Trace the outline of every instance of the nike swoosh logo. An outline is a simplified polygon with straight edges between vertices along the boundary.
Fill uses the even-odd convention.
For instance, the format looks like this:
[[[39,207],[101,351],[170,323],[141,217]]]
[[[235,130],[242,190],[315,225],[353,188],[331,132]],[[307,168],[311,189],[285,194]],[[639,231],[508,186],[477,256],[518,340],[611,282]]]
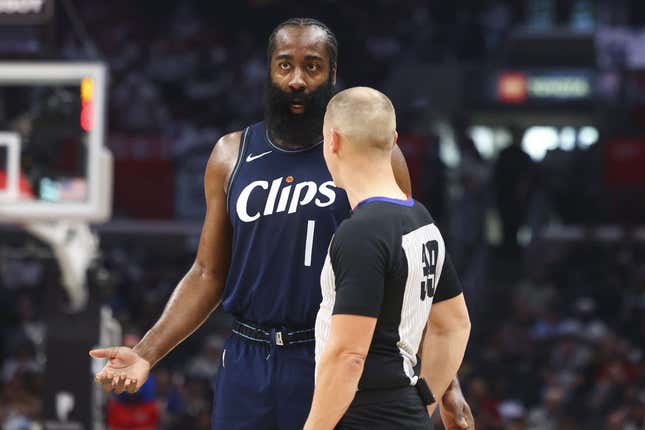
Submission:
[[[271,153],[273,151],[269,151],[256,155],[249,154],[246,159],[246,162],[250,162],[260,158]]]

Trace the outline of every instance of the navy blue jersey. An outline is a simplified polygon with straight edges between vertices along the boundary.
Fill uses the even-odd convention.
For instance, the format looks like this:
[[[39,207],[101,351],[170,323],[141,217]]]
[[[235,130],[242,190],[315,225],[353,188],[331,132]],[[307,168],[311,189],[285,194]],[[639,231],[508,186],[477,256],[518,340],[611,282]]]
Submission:
[[[321,300],[320,275],[330,240],[340,222],[350,214],[349,202],[344,191],[335,187],[324,161],[322,143],[303,150],[284,150],[270,142],[264,122],[249,126],[243,131],[238,160],[230,179],[227,195],[228,212],[232,226],[232,258],[223,297],[223,308],[238,318],[269,327],[313,327]]]

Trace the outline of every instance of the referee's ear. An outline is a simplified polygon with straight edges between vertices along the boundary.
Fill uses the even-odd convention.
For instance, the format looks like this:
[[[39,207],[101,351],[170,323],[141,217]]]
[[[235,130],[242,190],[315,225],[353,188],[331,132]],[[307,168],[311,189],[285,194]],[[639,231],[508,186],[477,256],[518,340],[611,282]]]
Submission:
[[[332,127],[330,130],[331,141],[330,141],[332,153],[337,155],[340,151],[341,147],[341,139],[340,135],[336,129]]]

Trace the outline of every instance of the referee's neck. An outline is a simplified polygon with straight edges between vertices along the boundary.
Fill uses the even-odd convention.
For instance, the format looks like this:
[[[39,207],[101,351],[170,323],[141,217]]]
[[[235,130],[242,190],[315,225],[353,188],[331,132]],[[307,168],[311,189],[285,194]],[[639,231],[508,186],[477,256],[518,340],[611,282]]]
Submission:
[[[409,197],[401,190],[396,181],[390,166],[389,171],[382,171],[374,170],[373,172],[355,171],[349,175],[343,182],[344,188],[347,194],[352,209],[354,209],[363,201],[375,197],[385,197],[400,200],[404,200]]]

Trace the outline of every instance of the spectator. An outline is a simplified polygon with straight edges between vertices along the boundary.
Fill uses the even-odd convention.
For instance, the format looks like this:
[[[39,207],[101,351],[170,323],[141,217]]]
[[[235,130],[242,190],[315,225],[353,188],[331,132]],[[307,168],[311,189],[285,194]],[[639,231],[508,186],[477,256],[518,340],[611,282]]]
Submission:
[[[222,353],[224,342],[224,338],[217,335],[209,335],[204,341],[202,351],[189,362],[186,370],[187,375],[197,378],[212,381],[217,373]]]
[[[488,164],[479,153],[472,138],[466,134],[467,125],[459,122],[456,127],[457,133],[456,138],[460,156],[460,161],[456,171],[457,179],[460,186],[460,193],[452,212],[452,241],[450,249],[458,272],[462,280],[465,295],[469,298],[471,303],[477,299],[485,283],[485,271],[487,255],[487,247],[484,231],[487,210],[489,205],[489,187],[490,169]]]
[[[528,420],[528,430],[558,430],[564,413],[564,391],[561,387],[555,386],[550,386],[545,390],[544,397],[544,404],[531,410]]]
[[[533,163],[529,156],[521,149],[522,134],[519,129],[514,128],[512,132],[511,144],[500,153],[494,168],[494,180],[498,210],[502,221],[503,237],[502,250],[508,255],[516,255],[518,249],[517,234],[520,227],[525,219],[530,198],[533,178]]]
[[[33,345],[28,340],[22,340],[16,347],[14,355],[6,359],[3,366],[2,376],[4,381],[8,382],[14,379],[18,375],[25,373],[41,373],[43,369],[42,363],[37,362]]]
[[[30,372],[23,371],[13,375],[11,379],[7,381],[0,392],[0,428],[7,430],[31,430],[38,421],[42,411],[42,393],[40,379],[40,375]]]

